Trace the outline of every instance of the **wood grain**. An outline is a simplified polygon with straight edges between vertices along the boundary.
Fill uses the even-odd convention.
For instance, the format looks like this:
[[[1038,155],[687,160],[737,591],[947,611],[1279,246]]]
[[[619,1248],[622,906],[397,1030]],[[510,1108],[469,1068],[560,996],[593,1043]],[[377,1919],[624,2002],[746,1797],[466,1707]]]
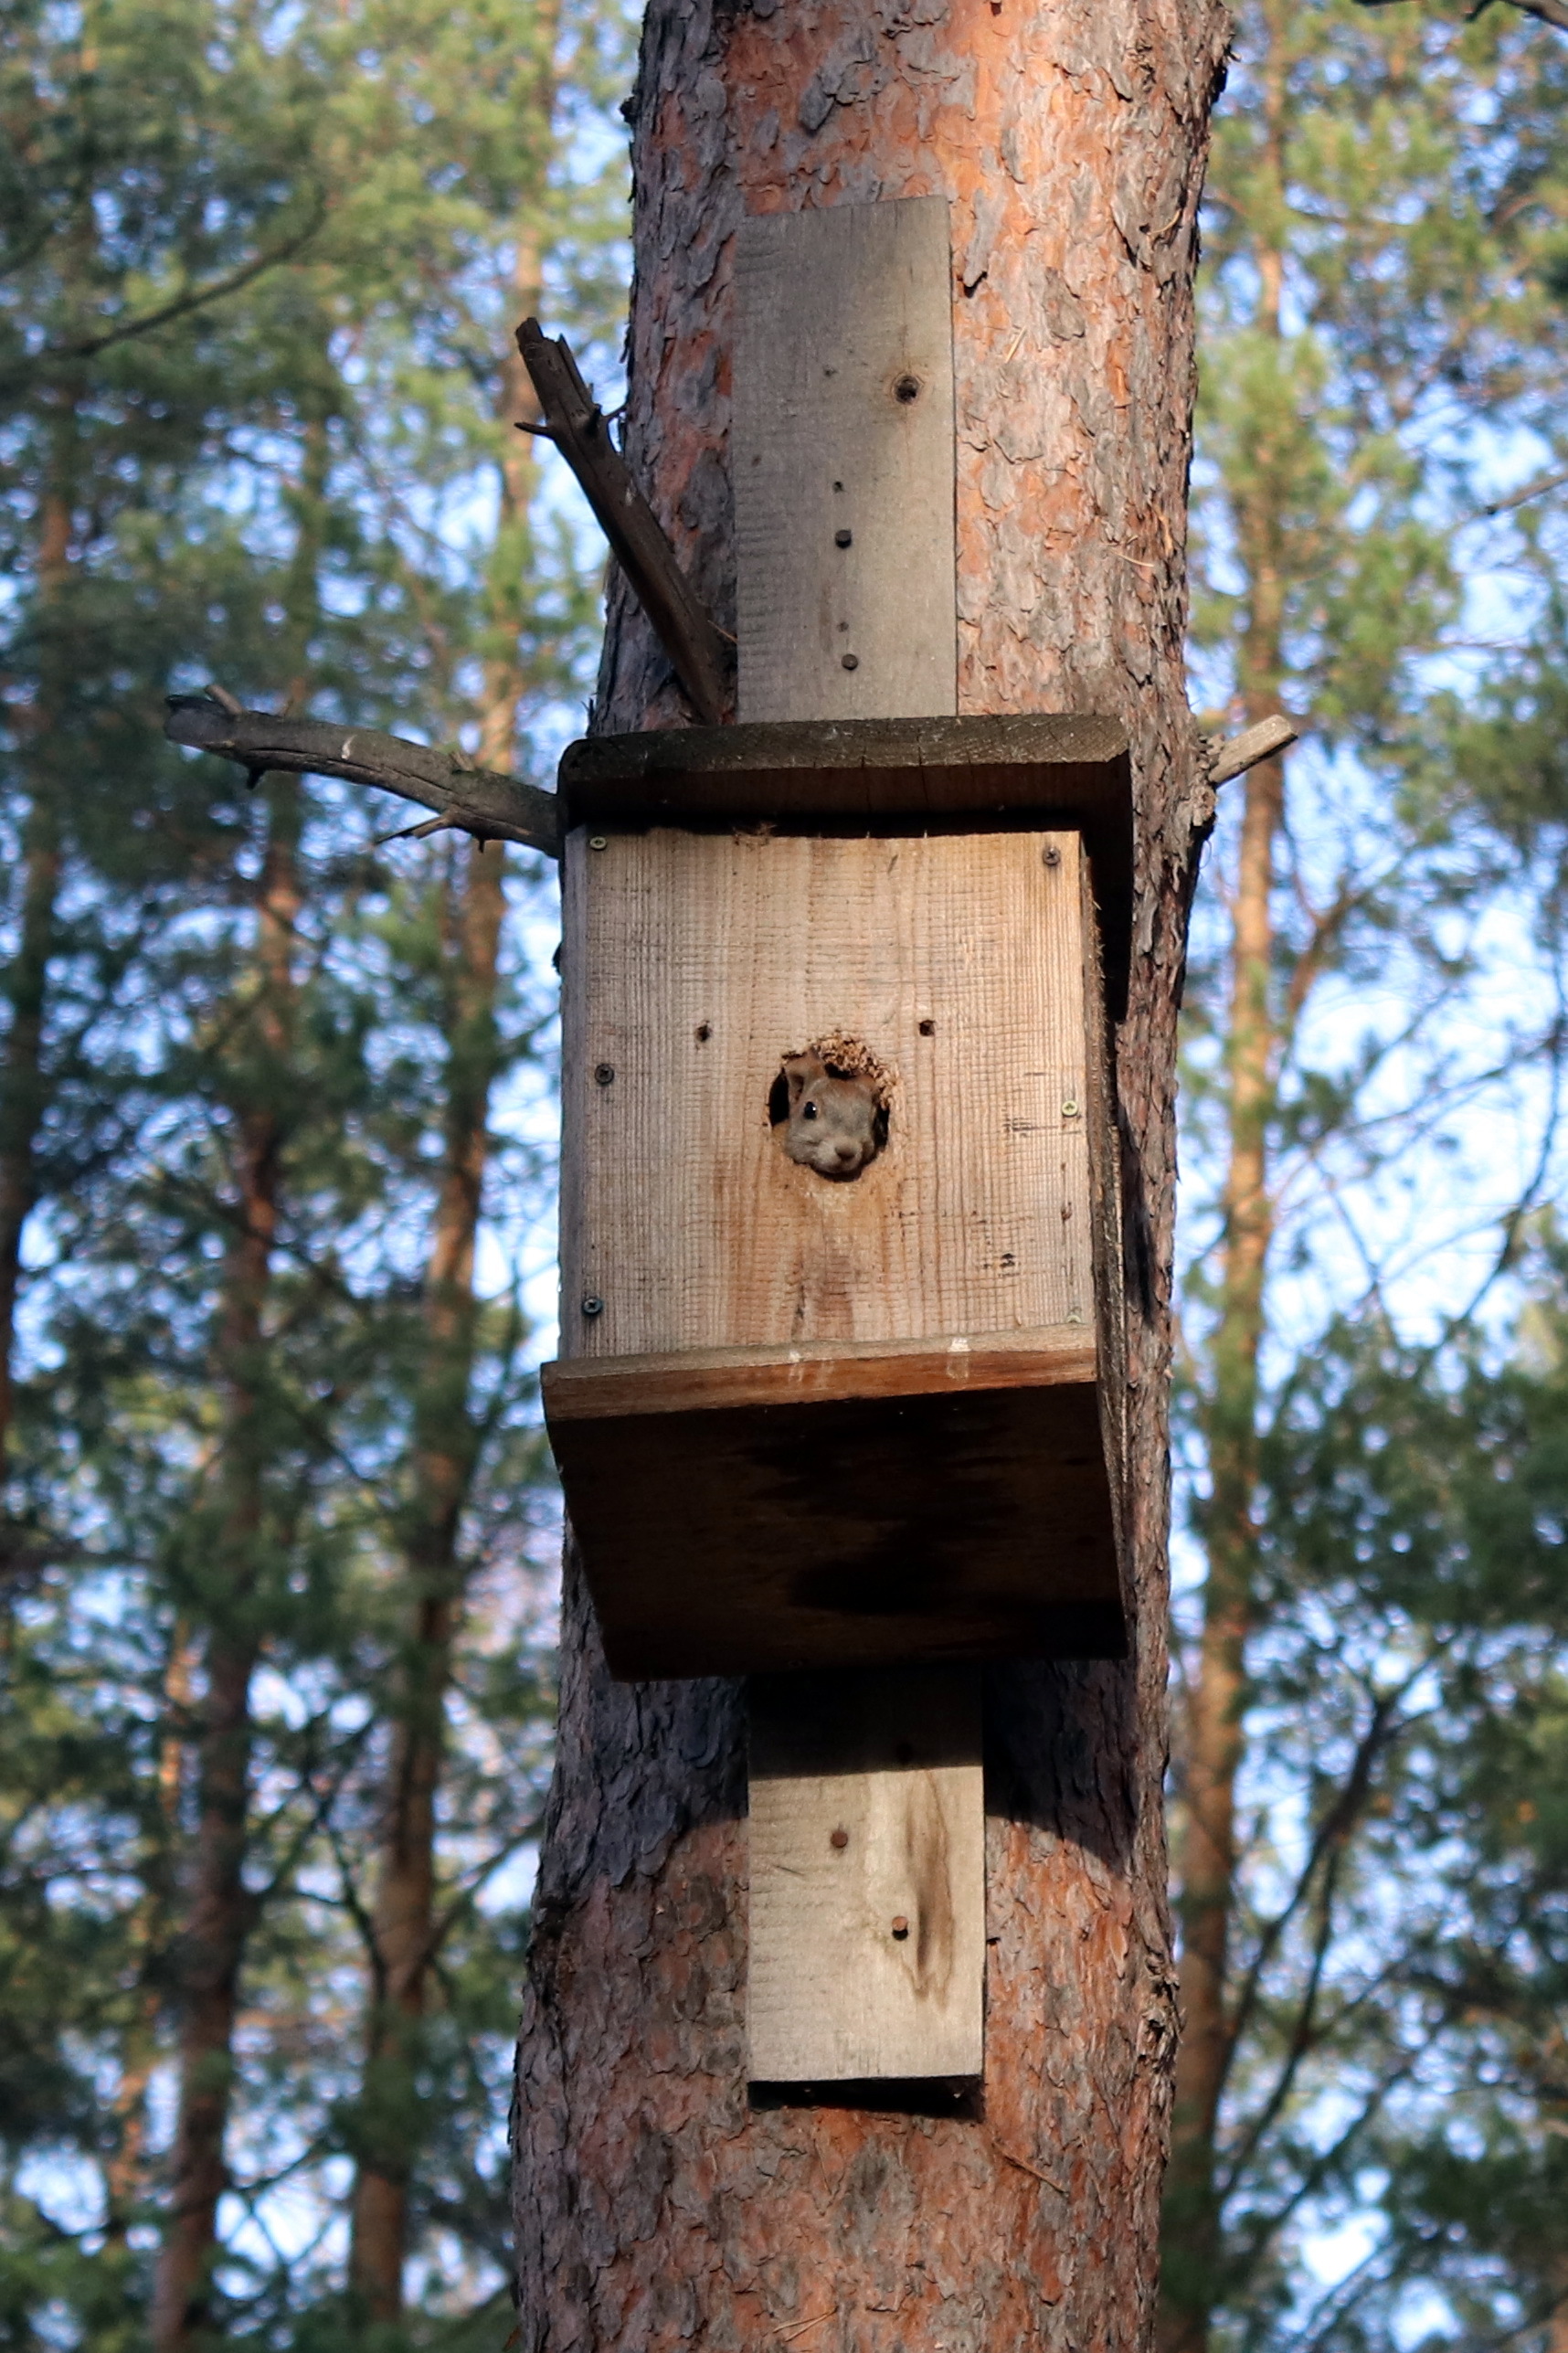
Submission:
[[[735,238],[736,344],[731,462],[737,552],[738,716],[744,721],[954,713],[957,708],[951,280],[947,200],[927,196],[743,221]]]
[[[725,1346],[906,1340],[1094,1322],[1085,1053],[1085,938],[1078,837],[1027,833],[864,840],[658,832],[568,839],[566,856],[562,1355],[609,1356]],[[834,1030],[863,1038],[895,1074],[886,1148],[853,1183],[832,1184],[787,1160],[768,1118],[769,1091],[784,1055]]]
[[[1041,1387],[1095,1382],[1097,1355],[1095,1331],[1079,1327],[1053,1327],[1012,1332],[885,1342],[820,1342],[770,1347],[702,1349],[548,1363],[542,1369],[545,1401],[551,1422],[625,1415],[688,1412],[713,1406],[785,1406],[793,1403],[894,1397],[994,1387]]]
[[[1047,1386],[959,1387],[919,1394],[551,1417],[568,1512],[588,1568],[610,1671],[626,1680],[939,1660],[1121,1656],[1127,1638],[1097,1385],[1068,1382]]]
[[[749,1853],[751,1955],[747,1994],[750,2077],[785,2083],[978,2076],[983,2061],[984,1854],[978,1679],[971,1672],[908,1672],[759,1680],[750,1686]]]
[[[568,747],[559,768],[563,827],[668,823],[697,828],[752,818],[796,831],[955,831],[980,821],[1077,830],[1088,851],[1101,928],[1109,1007],[1114,1019],[1125,1009],[1131,941],[1132,815],[1126,731],[1118,721],[1081,714],[878,720],[800,721],[591,737]]]
[[[803,2345],[810,2353],[935,2353],[971,2348],[1143,2353],[1151,2337],[1159,2193],[1178,2010],[1164,1894],[1166,1400],[1170,1362],[1174,1041],[1195,841],[1193,734],[1184,683],[1183,538],[1193,363],[1196,219],[1209,111],[1232,26],[1214,0],[1162,9],[1120,0],[959,0],[897,12],[844,0],[809,9],[648,0],[632,114],[637,263],[630,344],[629,454],[684,567],[721,624],[733,628],[736,564],[731,482],[733,238],[743,216],[940,190],[952,199],[958,397],[960,708],[967,714],[1093,710],[1118,715],[1133,745],[1139,879],[1130,1003],[1117,1044],[1134,1403],[1129,1516],[1139,1618],[1125,1663],[1002,1666],[987,1670],[989,1948],[984,2098],[967,2115],[747,2103],[746,1708],[726,1680],[625,1686],[609,1679],[575,1552],[568,1553],[561,1643],[562,1714],[530,1950],[516,2090],[518,2320],[522,2353],[622,2353],[630,2347]],[[680,728],[685,713],[650,625],[614,583],[596,721],[609,732]]]

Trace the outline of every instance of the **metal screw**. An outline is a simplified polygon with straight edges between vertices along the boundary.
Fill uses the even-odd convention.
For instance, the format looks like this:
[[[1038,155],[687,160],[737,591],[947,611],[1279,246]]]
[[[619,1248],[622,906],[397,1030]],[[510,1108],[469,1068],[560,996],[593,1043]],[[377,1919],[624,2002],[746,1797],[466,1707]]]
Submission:
[[[922,1018],[917,1024],[919,1035],[928,1037],[934,1035],[936,1029],[936,1022],[930,1018]]]
[[[849,1832],[842,1828],[836,1828],[830,1835],[830,1844],[835,1850],[842,1850],[848,1847],[849,1840]]]
[[[609,846],[608,838],[602,835],[596,835],[589,838],[588,846],[591,851],[599,852],[605,851]]]
[[[840,528],[834,534],[834,545],[840,548],[848,548],[853,543],[853,533],[847,528]]]
[[[581,1301],[581,1311],[584,1317],[592,1319],[599,1317],[604,1311],[604,1301],[598,1295],[588,1294],[584,1296]]]
[[[842,666],[846,671],[853,672],[858,668],[858,656],[853,653],[845,653],[842,658]]]
[[[895,1939],[901,1940],[907,1936],[909,1930],[908,1919],[903,1915],[895,1915],[891,1922],[891,1932]]]
[[[607,1063],[602,1062],[596,1065],[594,1075],[596,1082],[600,1087],[606,1087],[613,1082],[615,1076],[614,1067]]]
[[[895,397],[900,403],[906,404],[913,402],[918,396],[921,387],[919,378],[912,374],[906,374],[898,379],[894,387]]]
[[[1047,868],[1057,868],[1061,863],[1061,852],[1055,844],[1047,843],[1043,852],[1043,862]]]
[[[1068,1098],[1062,1104],[1062,1115],[1065,1118],[1072,1118],[1077,1116],[1079,1109],[1078,1104],[1075,1098]]]

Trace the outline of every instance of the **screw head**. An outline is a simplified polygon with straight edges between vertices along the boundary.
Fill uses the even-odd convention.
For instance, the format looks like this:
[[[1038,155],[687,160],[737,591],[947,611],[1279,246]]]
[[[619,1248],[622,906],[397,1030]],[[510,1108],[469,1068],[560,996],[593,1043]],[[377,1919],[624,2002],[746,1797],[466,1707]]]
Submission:
[[[909,1923],[905,1915],[895,1915],[891,1922],[891,1933],[895,1939],[901,1940],[906,1937],[909,1932]]]
[[[615,1076],[614,1066],[606,1062],[601,1062],[596,1065],[594,1076],[596,1083],[601,1087],[607,1087],[613,1082]]]
[[[859,667],[858,657],[853,653],[845,653],[842,658],[842,666],[845,671],[852,672]]]
[[[842,1850],[847,1848],[849,1841],[848,1830],[841,1827],[833,1829],[830,1835],[830,1845],[836,1850]]]
[[[834,535],[834,545],[840,548],[848,548],[853,543],[853,534],[849,528],[839,528]]]
[[[596,852],[603,852],[609,847],[608,837],[601,834],[590,837],[588,845],[590,850]]]
[[[580,1303],[581,1312],[586,1319],[594,1319],[601,1315],[604,1309],[604,1302],[598,1295],[588,1294],[583,1297]]]
[[[1047,843],[1043,850],[1043,863],[1048,868],[1058,868],[1061,863],[1061,853],[1059,849],[1054,843]]]
[[[1062,1117],[1066,1118],[1072,1118],[1077,1116],[1079,1111],[1079,1106],[1076,1100],[1073,1098],[1068,1098],[1062,1104]]]
[[[894,387],[895,396],[901,404],[906,405],[917,399],[921,387],[920,379],[911,372],[899,376]]]

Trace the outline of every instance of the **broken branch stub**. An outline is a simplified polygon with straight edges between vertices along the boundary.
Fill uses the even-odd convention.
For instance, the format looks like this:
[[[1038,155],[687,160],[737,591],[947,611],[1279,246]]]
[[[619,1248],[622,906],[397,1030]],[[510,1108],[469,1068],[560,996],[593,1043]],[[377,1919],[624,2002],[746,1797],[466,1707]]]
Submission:
[[[1215,787],[1230,780],[1266,758],[1278,755],[1299,738],[1294,724],[1281,715],[1274,715],[1255,724],[1237,737],[1213,746],[1207,780]]]
[[[387,734],[245,709],[222,689],[210,688],[199,694],[168,696],[164,733],[170,741],[230,759],[255,776],[271,770],[334,777],[381,790],[435,811],[437,823],[409,829],[411,838],[445,825],[469,833],[481,842],[494,839],[515,842],[556,858],[560,853],[556,796],[515,778],[469,766],[458,756]]]
[[[576,477],[633,592],[640,601],[700,720],[708,726],[721,724],[729,698],[730,650],[682,571],[662,527],[611,440],[607,420],[582,377],[565,338],[547,338],[532,317],[517,328],[516,342],[541,405],[548,433]]]

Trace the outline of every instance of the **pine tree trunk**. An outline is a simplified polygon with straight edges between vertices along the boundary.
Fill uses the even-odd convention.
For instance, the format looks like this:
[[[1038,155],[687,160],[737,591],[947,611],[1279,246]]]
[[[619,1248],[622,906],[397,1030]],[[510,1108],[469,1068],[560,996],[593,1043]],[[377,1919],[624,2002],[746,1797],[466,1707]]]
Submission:
[[[1207,1556],[1203,1628],[1188,1696],[1183,1752],[1183,1832],[1179,1857],[1182,2028],[1167,2191],[1160,2336],[1161,2353],[1206,2353],[1213,2315],[1224,2292],[1216,2142],[1221,2103],[1235,2045],[1228,1998],[1229,1945],[1236,1895],[1235,1803],[1244,1749],[1247,1640],[1254,1620],[1259,1566],[1256,1521],[1259,1364],[1265,1330],[1265,1277],[1274,1220],[1268,1153],[1276,1109],[1280,1034],[1273,985],[1275,861],[1285,806],[1285,762],[1276,758],[1248,772],[1234,895],[1227,1060],[1229,1142],[1221,1291],[1205,1424],[1211,1489],[1204,1519]],[[1238,511],[1238,541],[1249,584],[1238,679],[1248,724],[1278,711],[1283,669],[1286,529],[1281,486],[1269,470],[1266,447]],[[1276,221],[1284,217],[1284,74],[1278,40],[1264,76]],[[1279,340],[1284,254],[1267,231],[1258,239],[1258,332]]]
[[[1128,1665],[999,1666],[987,1676],[989,1955],[984,2099],[974,2115],[747,2105],[743,2048],[747,1852],[743,1690],[731,1682],[611,1684],[574,1561],[567,1560],[559,1747],[539,1885],[516,2092],[521,2342],[531,2352],[798,2341],[814,2353],[923,2353],[951,2346],[1141,2346],[1150,2335],[1175,2019],[1163,1844],[1168,1373],[1174,1035],[1195,810],[1182,668],[1184,517],[1192,373],[1194,212],[1226,24],[1217,8],[971,0],[897,15],[850,1],[816,15],[653,0],[635,106],[636,256],[629,453],[721,624],[733,627],[735,587],[726,461],[731,232],[745,213],[945,191],[952,199],[961,709],[968,713],[1076,709],[1120,714],[1136,748],[1139,900],[1131,1003],[1117,1044],[1128,1231],[1135,1638]],[[607,727],[678,724],[683,714],[645,624],[615,593],[598,707]]]
[[[352,2204],[351,2283],[360,2316],[373,2323],[394,2322],[401,2312],[410,2178],[420,2141],[418,2083],[419,2037],[435,1943],[435,1831],[453,1642],[463,1602],[459,1533],[477,1455],[478,1435],[471,1412],[475,1312],[472,1269],[485,1161],[490,1091],[496,1059],[495,989],[504,898],[501,844],[469,850],[452,959],[455,969],[447,1086],[445,1164],[425,1292],[425,1352],[415,1414],[413,1482],[406,1571],[413,1614],[405,1638],[379,1832],[377,1886],[370,1934],[372,1975],[358,2164]]]
[[[254,1907],[244,1882],[254,1733],[249,1697],[262,1635],[257,1592],[270,1437],[265,1311],[278,1215],[292,1018],[294,933],[300,905],[297,858],[302,801],[297,780],[273,778],[268,843],[260,885],[251,1051],[258,1058],[254,1095],[238,1107],[238,1171],[215,1360],[224,1375],[222,1503],[211,1582],[196,1769],[196,1818],[180,1950],[177,2119],[171,2164],[170,2208],[154,2280],[153,2337],[155,2353],[188,2353],[207,2331],[219,2199],[227,2181],[225,2142],[231,2102],[234,2034],[241,1966]]]
[[[470,853],[456,940],[442,1187],[425,1288],[427,1351],[418,1405],[410,1538],[405,1566],[412,1603],[387,1777],[381,1804],[359,2156],[351,2203],[350,2284],[357,2314],[373,2324],[394,2323],[402,2312],[411,2176],[420,2140],[416,2074],[435,1939],[435,1832],[453,1641],[463,1601],[459,1530],[477,1457],[470,1405],[474,1345],[473,1261],[485,1164],[491,1086],[496,1064],[495,1000],[504,897],[503,845]],[[508,338],[497,407],[500,426],[499,505],[478,755],[482,765],[509,773],[515,768],[518,717],[525,685],[518,647],[527,587],[526,533],[538,472],[530,439],[514,424],[539,421],[538,401],[514,341]],[[542,302],[541,219],[554,122],[558,9],[549,5],[537,10],[534,186],[520,209],[511,281],[518,318],[535,314]]]
[[[22,840],[22,890],[17,949],[4,983],[10,1015],[0,1068],[0,1465],[4,1460],[14,1415],[16,1328],[24,1228],[37,1198],[37,1149],[49,1092],[44,1060],[49,963],[54,951],[62,860],[58,780],[49,763],[65,733],[58,670],[62,652],[58,606],[70,572],[71,510],[69,497],[57,482],[40,500],[37,569],[41,669],[32,709],[23,720],[30,791]],[[69,471],[69,431],[62,427],[60,472]]]

